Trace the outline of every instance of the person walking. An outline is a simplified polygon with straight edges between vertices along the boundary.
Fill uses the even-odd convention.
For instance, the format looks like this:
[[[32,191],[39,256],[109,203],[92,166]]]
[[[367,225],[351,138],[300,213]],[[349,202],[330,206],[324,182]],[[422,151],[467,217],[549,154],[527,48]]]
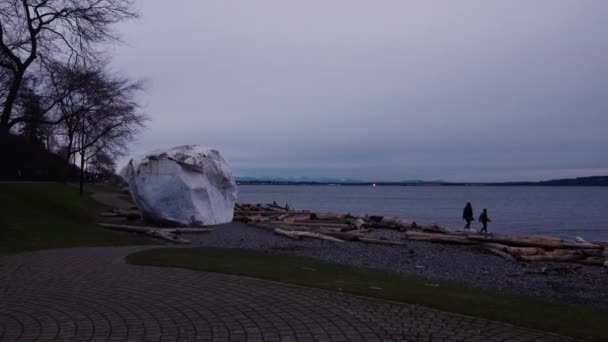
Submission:
[[[473,220],[474,222],[474,218],[473,209],[469,201],[467,203],[464,209],[463,210],[463,220],[467,221],[466,222],[465,229],[470,229],[470,225]]]
[[[487,213],[487,209],[484,208],[482,213],[479,218],[479,220],[482,224],[482,228],[480,232],[488,234],[487,227],[488,222],[491,222],[490,218],[489,218]]]

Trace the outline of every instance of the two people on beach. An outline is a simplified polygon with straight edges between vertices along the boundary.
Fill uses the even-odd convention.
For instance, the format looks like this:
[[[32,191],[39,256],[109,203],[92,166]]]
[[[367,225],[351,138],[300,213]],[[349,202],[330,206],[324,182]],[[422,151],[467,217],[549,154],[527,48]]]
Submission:
[[[472,206],[470,202],[468,202],[463,210],[463,220],[465,220],[466,224],[464,228],[466,229],[470,229],[470,225],[473,220],[474,222],[474,217],[473,210]],[[492,222],[491,221],[488,216],[487,209],[484,208],[482,213],[479,218],[479,222],[483,223],[482,224],[482,228],[480,232],[483,233],[487,233],[487,226],[488,222]]]

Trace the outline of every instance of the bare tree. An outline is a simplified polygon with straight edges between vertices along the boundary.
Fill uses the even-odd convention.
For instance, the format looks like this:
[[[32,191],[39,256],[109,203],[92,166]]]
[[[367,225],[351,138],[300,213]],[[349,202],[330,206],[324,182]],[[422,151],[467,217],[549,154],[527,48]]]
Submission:
[[[0,0],[0,70],[0,75],[8,86],[0,103],[2,111],[0,115],[0,135],[7,133],[18,121],[13,120],[13,109],[27,71],[38,60],[42,62],[59,61],[71,65],[85,65],[97,60],[99,43],[119,40],[112,28],[113,24],[137,16],[133,11],[133,0]],[[2,85],[0,85],[0,94],[2,94]]]
[[[103,177],[114,174],[116,167],[115,156],[112,155],[106,152],[99,152],[92,157],[89,163],[90,163],[92,171],[96,174],[98,178]]]
[[[142,82],[132,81],[128,78],[111,75],[102,69],[89,69],[80,69],[69,76],[82,80],[77,89],[72,91],[64,98],[60,102],[63,132],[67,143],[66,160],[69,160],[71,155],[77,154],[79,160],[81,173],[80,182],[81,194],[87,162],[101,154],[116,157],[126,152],[127,145],[144,126],[147,120],[147,116],[139,111],[139,106],[136,100],[137,93],[141,91],[143,87]]]

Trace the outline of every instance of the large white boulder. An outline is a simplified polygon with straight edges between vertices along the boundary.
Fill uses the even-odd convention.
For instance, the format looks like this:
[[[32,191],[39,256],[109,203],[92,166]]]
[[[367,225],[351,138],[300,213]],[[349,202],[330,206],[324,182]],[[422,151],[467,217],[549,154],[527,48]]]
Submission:
[[[140,157],[132,159],[119,173],[128,184],[131,196],[145,219],[160,223],[170,223],[182,225],[211,225],[231,222],[233,218],[234,206],[237,196],[237,186],[230,167],[217,150],[210,149],[196,145],[187,145],[152,152]]]

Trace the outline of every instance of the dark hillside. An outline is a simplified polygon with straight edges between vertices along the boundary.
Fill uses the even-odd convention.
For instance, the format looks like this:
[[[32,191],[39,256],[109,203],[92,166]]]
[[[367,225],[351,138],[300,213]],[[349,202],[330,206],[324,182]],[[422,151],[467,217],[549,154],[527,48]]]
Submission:
[[[0,142],[0,180],[46,181],[78,180],[78,169],[71,165],[67,166],[64,159],[57,155],[46,150],[43,145],[35,144],[31,144],[23,137],[13,135],[9,135]]]
[[[550,185],[581,186],[608,186],[608,176],[593,176],[589,177],[582,177],[570,179],[561,179],[545,181],[539,182],[539,184],[544,185]]]

